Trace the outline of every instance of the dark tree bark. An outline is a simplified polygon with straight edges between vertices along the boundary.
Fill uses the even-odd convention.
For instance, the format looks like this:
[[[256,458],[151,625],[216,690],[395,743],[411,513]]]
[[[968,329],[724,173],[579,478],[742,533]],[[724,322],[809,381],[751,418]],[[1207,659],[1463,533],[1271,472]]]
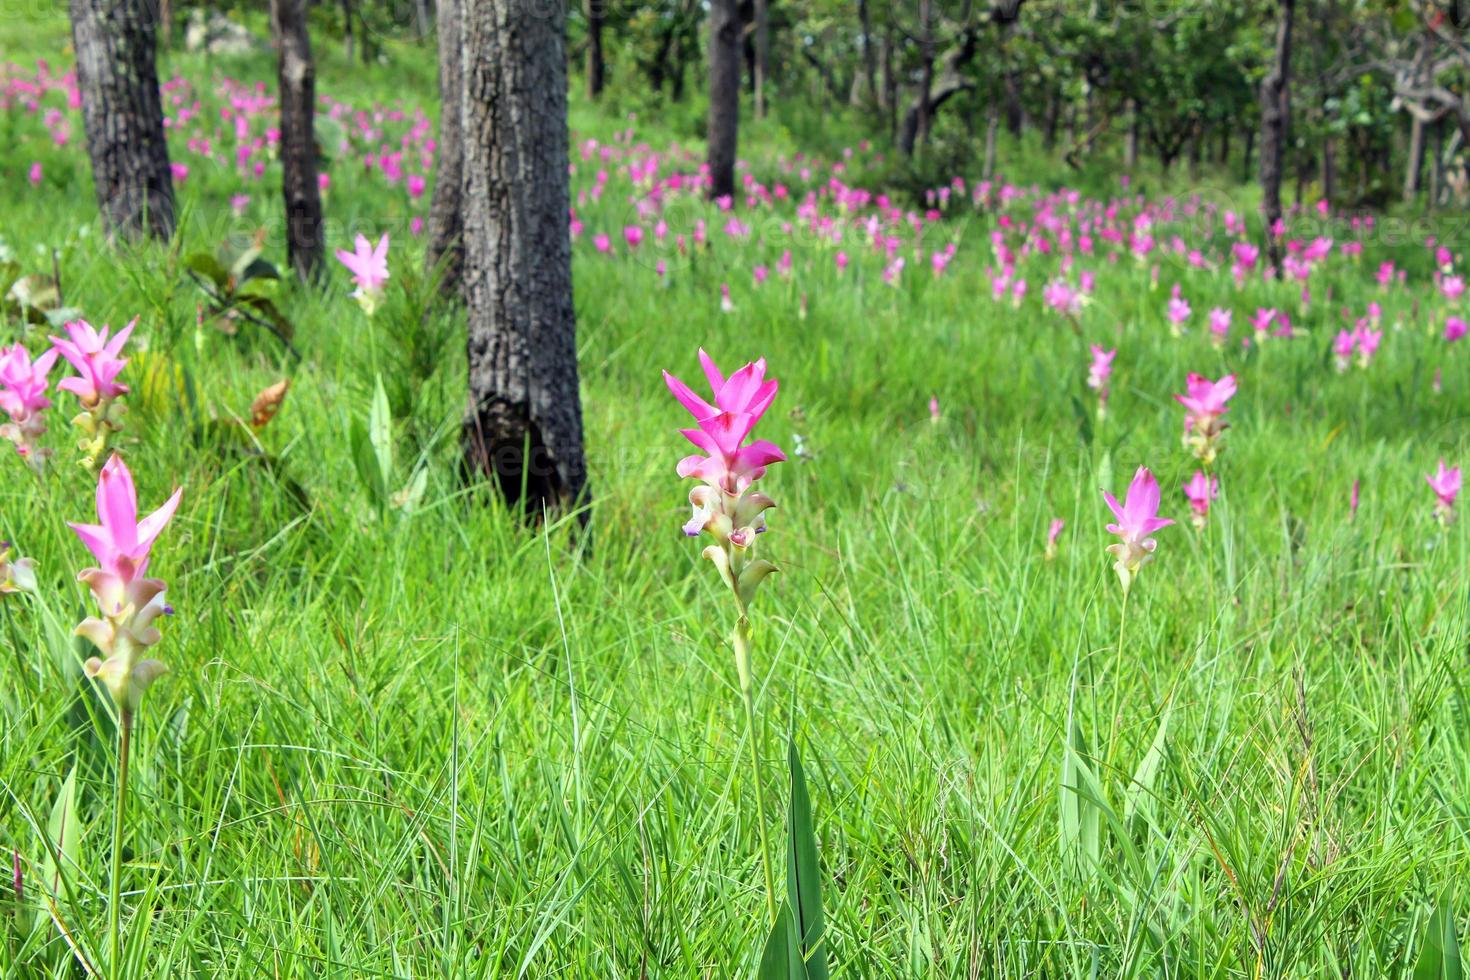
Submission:
[[[881,105],[882,99],[877,86],[877,61],[873,43],[873,34],[869,4],[869,0],[858,0],[858,13],[861,30],[861,40],[863,52],[863,74],[867,87],[867,97],[870,105]]]
[[[468,310],[467,352],[470,403],[461,434],[466,467],[492,477],[507,500],[532,518],[547,508],[571,506],[585,498],[586,476],[576,348],[569,226],[567,91],[564,7],[518,0],[472,0],[462,7],[465,288]]]
[[[346,61],[350,62],[354,59],[355,39],[353,25],[354,12],[351,0],[340,0],[340,6],[344,21],[344,56]]]
[[[1430,212],[1436,210],[1440,200],[1443,184],[1443,159],[1444,119],[1433,122],[1430,148],[1430,168],[1427,192],[1427,207]]]
[[[983,167],[982,174],[984,179],[989,180],[993,178],[996,166],[997,144],[997,139],[1000,122],[1000,117],[998,109],[993,103],[989,110],[985,138]]]
[[[588,98],[595,100],[601,95],[605,82],[605,64],[603,44],[603,32],[605,17],[605,0],[585,0],[585,13],[587,21],[588,39],[586,54],[585,70]]]
[[[1130,99],[1128,103],[1128,128],[1125,140],[1124,167],[1131,172],[1137,168],[1138,163],[1140,128],[1139,110],[1138,101]]]
[[[753,72],[752,77],[755,116],[759,119],[765,118],[768,109],[767,102],[767,87],[769,76],[770,44],[770,26],[768,0],[754,0]]]
[[[1329,133],[1323,140],[1320,164],[1320,177],[1322,188],[1322,197],[1330,203],[1337,199],[1337,189],[1336,142],[1333,136]]]
[[[421,39],[426,38],[432,28],[432,21],[429,0],[415,0],[415,20],[417,36]]]
[[[1424,151],[1424,123],[1417,117],[1412,117],[1403,192],[1404,202],[1412,202],[1418,195],[1422,176]]]
[[[925,134],[934,116],[943,105],[956,95],[973,87],[966,70],[978,50],[979,31],[974,29],[966,31],[959,41],[944,57],[942,68],[934,78],[932,60],[928,65],[928,69],[921,78],[920,90],[906,112],[897,136],[898,147],[905,156],[912,155],[919,138]],[[929,122],[922,123],[926,116]]]
[[[317,148],[314,133],[314,66],[306,20],[306,0],[270,0],[272,35],[277,49],[281,129],[281,151],[288,259],[302,281],[311,281],[319,274],[324,254],[323,220],[318,177]]]
[[[173,16],[171,0],[159,0],[158,13],[161,45],[166,49],[171,46],[173,34],[172,27]]]
[[[891,38],[885,34],[882,44],[882,83],[880,103],[885,112],[887,128],[890,134],[897,138],[897,87],[894,45]]]
[[[438,22],[440,121],[435,180],[428,225],[426,265],[430,273],[438,272],[440,292],[447,297],[460,295],[463,289],[464,231],[462,208],[463,169],[462,74],[462,0],[438,0]]]
[[[909,155],[915,150],[915,142],[923,143],[928,140],[932,123],[935,50],[934,45],[932,0],[918,0],[920,37],[919,41],[921,62],[919,87],[915,100],[915,134],[917,140],[910,139],[905,141],[904,152]]]
[[[1260,183],[1262,188],[1268,259],[1277,278],[1281,278],[1281,244],[1272,229],[1281,216],[1281,187],[1283,164],[1289,121],[1290,101],[1289,73],[1295,0],[1279,0],[1279,19],[1273,63],[1261,83]]]
[[[71,0],[70,12],[83,119],[99,207],[110,234],[133,236],[144,232],[163,240],[173,235],[175,218],[174,197],[155,62],[156,14],[149,0]]]
[[[737,151],[741,62],[741,21],[737,0],[711,0],[709,8],[709,59],[708,165],[711,179],[710,194],[712,198],[733,195],[735,191],[735,168]]]

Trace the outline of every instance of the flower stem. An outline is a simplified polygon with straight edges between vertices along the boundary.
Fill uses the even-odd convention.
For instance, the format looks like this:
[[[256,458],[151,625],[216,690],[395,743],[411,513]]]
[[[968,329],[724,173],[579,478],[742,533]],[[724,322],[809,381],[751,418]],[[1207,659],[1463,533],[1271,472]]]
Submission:
[[[767,823],[755,718],[753,680],[750,660],[749,637],[749,622],[743,610],[734,630],[733,641],[738,676],[744,704],[750,753],[751,774],[757,805],[760,848],[765,880],[769,916],[773,922],[776,916],[777,903],[767,830]]]
[[[1112,724],[1107,754],[1108,764],[1111,768],[1113,754],[1116,744],[1121,712],[1120,685],[1116,676],[1122,660],[1130,590],[1124,590],[1120,618],[1118,639],[1113,660],[1113,669],[1109,678],[1113,691],[1113,701]]]
[[[109,966],[114,980],[120,980],[123,974],[120,922],[121,902],[121,863],[122,843],[128,774],[128,763],[131,731],[133,720],[131,711],[122,708],[119,715],[118,732],[118,753],[117,776],[109,889]]]

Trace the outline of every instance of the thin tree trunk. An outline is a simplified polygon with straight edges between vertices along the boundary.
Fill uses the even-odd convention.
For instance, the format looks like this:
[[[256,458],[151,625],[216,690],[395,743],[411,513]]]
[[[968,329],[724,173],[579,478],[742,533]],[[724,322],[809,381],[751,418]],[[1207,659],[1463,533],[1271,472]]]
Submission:
[[[1277,277],[1281,278],[1281,245],[1273,230],[1282,213],[1280,194],[1283,162],[1289,122],[1289,69],[1295,0],[1279,0],[1280,12],[1273,64],[1262,82],[1260,95],[1262,116],[1261,123],[1260,177],[1267,232],[1266,239],[1268,259]]]
[[[110,234],[133,236],[143,231],[162,240],[172,236],[175,218],[174,197],[155,62],[155,16],[147,0],[71,0],[70,9],[78,86],[97,199]]]
[[[585,10],[587,22],[588,36],[585,71],[588,97],[595,100],[601,95],[605,82],[605,67],[603,39],[606,0],[585,0]]]
[[[1046,109],[1043,124],[1043,147],[1048,153],[1055,149],[1061,114],[1061,97],[1059,91],[1053,90],[1048,93]],[[1068,127],[1074,131],[1069,133],[1069,142],[1075,142],[1075,127]]]
[[[1443,153],[1444,121],[1442,117],[1432,124],[1432,136],[1429,149],[1431,153],[1428,192],[1428,210],[1432,212],[1438,207],[1443,185]]]
[[[769,0],[754,0],[754,65],[753,78],[755,114],[757,118],[765,118],[768,110],[767,100],[768,96],[767,88],[769,77],[770,41]]]
[[[1425,138],[1423,122],[1415,116],[1411,121],[1410,134],[1404,182],[1403,197],[1406,203],[1414,201],[1420,190],[1422,176]]]
[[[415,0],[415,14],[417,37],[422,40],[428,36],[432,27],[432,21],[429,0]]]
[[[741,21],[737,0],[711,0],[709,7],[709,104],[707,134],[711,197],[733,196],[735,189],[735,168],[737,151],[741,65]]]
[[[1140,134],[1139,107],[1136,100],[1129,100],[1128,107],[1128,128],[1125,140],[1125,156],[1124,167],[1131,172],[1137,168],[1138,161]]]
[[[438,270],[440,292],[447,297],[460,295],[463,289],[464,231],[462,206],[463,158],[462,94],[463,84],[462,59],[462,0],[439,0],[438,23],[440,122],[435,182],[429,218],[426,265],[431,274]]]
[[[462,9],[465,271],[468,318],[467,343],[470,405],[464,421],[462,442],[467,468],[493,478],[508,501],[533,518],[546,508],[565,507],[585,500],[586,472],[576,350],[570,247],[565,12],[560,4],[534,4],[519,0],[470,0]]]
[[[887,116],[887,129],[891,135],[897,136],[898,103],[894,45],[891,38],[885,34],[882,43],[881,57],[882,71],[881,104]]]
[[[863,73],[867,86],[867,98],[872,105],[882,105],[882,97],[877,88],[877,64],[876,53],[873,46],[873,34],[869,4],[869,0],[858,0],[858,12],[861,29],[861,40],[863,52]]]
[[[1241,182],[1249,181],[1253,170],[1253,163],[1255,152],[1256,130],[1252,128],[1247,128],[1245,134],[1245,145],[1242,163]]]
[[[916,102],[916,144],[927,143],[932,125],[932,96],[935,56],[932,17],[932,0],[918,0],[919,9],[921,66],[919,86]],[[915,148],[914,143],[905,147],[905,153],[912,153]]]
[[[323,220],[318,177],[317,149],[314,133],[315,94],[314,89],[314,66],[306,20],[306,0],[270,0],[270,12],[273,38],[277,49],[281,130],[281,151],[288,259],[303,282],[313,280],[319,273],[324,253]]]
[[[172,26],[173,17],[171,0],[159,0],[159,24],[161,45],[166,49],[171,48],[173,35]]]
[[[344,22],[344,58],[349,63],[353,60],[355,51],[355,38],[353,24],[354,13],[351,0],[339,0]]]
[[[1329,133],[1324,137],[1322,147],[1322,154],[1320,162],[1320,176],[1322,188],[1322,198],[1331,203],[1337,199],[1336,148],[1335,138]]]
[[[983,178],[987,180],[992,179],[995,173],[997,149],[997,140],[1000,121],[1000,115],[998,107],[992,104],[989,110],[986,131],[983,170]]]

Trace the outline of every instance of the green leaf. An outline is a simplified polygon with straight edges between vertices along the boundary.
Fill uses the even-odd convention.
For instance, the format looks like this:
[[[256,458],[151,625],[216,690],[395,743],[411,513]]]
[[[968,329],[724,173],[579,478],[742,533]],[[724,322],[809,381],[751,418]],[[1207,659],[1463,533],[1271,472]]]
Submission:
[[[37,893],[38,910],[32,928],[40,928],[51,920],[50,904],[60,905],[63,901],[63,882],[66,874],[75,872],[79,868],[81,828],[76,802],[76,767],[74,763],[62,785],[60,793],[52,808],[47,827],[47,850],[43,860],[41,886]]]
[[[1069,736],[1065,746],[1059,793],[1061,817],[1061,841],[1063,853],[1074,852],[1090,867],[1097,867],[1101,856],[1101,832],[1102,812],[1099,804],[1104,798],[1100,784],[1086,761],[1087,749],[1080,725],[1074,715],[1069,721]]]
[[[793,739],[789,744],[788,757],[791,784],[788,817],[787,901],[798,943],[797,952],[806,962],[805,974],[815,980],[825,980],[829,976],[826,947],[823,940],[824,927],[817,843],[813,826],[810,799],[798,750]]]
[[[810,976],[801,957],[794,916],[789,907],[783,904],[766,942],[757,972],[757,980],[804,980]]]
[[[1157,803],[1155,788],[1158,775],[1163,766],[1166,755],[1167,734],[1172,710],[1172,702],[1165,707],[1156,735],[1134,774],[1125,792],[1124,809],[1124,824],[1131,823],[1134,816],[1138,816],[1151,826],[1156,823]]]
[[[388,491],[381,478],[381,472],[376,459],[366,427],[361,419],[357,418],[352,421],[349,437],[354,465],[362,484],[372,500],[374,506],[380,509],[385,508],[388,502]]]
[[[263,250],[259,245],[253,245],[239,254],[230,266],[229,275],[238,283],[251,277],[246,272],[259,258]]]
[[[1464,976],[1460,950],[1456,933],[1451,891],[1447,889],[1426,925],[1421,942],[1420,953],[1412,974],[1412,980],[1463,980]]]
[[[193,253],[185,258],[184,263],[186,267],[212,282],[221,291],[226,291],[229,278],[229,273],[221,263],[214,256],[207,253]]]
[[[259,258],[255,258],[241,268],[237,262],[238,271],[236,275],[237,284],[242,285],[253,280],[277,280],[281,278],[278,268],[274,264]]]
[[[393,445],[392,441],[391,414],[386,393],[382,383],[381,374],[375,378],[375,388],[369,416],[369,435],[381,478],[382,485],[386,488],[391,485],[393,470]]]

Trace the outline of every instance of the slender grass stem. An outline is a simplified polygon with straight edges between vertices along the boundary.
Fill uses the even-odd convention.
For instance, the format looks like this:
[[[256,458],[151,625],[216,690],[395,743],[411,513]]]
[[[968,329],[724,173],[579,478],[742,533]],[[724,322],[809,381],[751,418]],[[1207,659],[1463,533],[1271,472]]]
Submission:
[[[109,889],[109,952],[108,963],[113,980],[120,980],[123,974],[121,935],[121,854],[128,776],[128,761],[133,720],[131,711],[124,708],[119,712],[118,733],[118,756]]]
[[[752,670],[750,660],[748,620],[743,611],[732,634],[738,675],[744,705],[750,754],[751,776],[756,799],[759,837],[769,916],[774,922],[777,912],[777,902],[768,836],[760,755],[757,737]]]

